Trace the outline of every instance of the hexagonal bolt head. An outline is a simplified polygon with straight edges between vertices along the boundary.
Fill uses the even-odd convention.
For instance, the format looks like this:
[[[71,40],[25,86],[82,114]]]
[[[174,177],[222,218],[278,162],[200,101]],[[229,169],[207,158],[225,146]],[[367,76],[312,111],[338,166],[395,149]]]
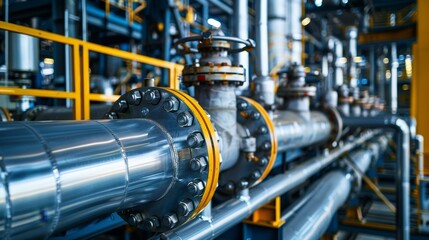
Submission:
[[[154,230],[160,226],[160,223],[158,218],[154,216],[152,217],[150,217],[144,220],[143,221],[143,225],[146,230],[150,231]]]
[[[110,119],[118,119],[118,116],[116,112],[111,112],[106,116]]]
[[[144,98],[146,102],[154,105],[158,104],[160,100],[161,96],[159,90],[149,90],[144,93]]]
[[[194,210],[194,205],[193,201],[189,199],[182,200],[179,204],[177,211],[180,216],[185,216],[189,215],[190,212]]]
[[[259,159],[258,164],[260,166],[264,166],[268,164],[268,159],[265,157],[263,157]]]
[[[128,109],[128,104],[126,100],[120,100],[116,102],[113,107],[115,111],[122,112],[126,112]]]
[[[187,143],[189,147],[193,148],[197,148],[202,146],[204,142],[204,138],[202,134],[199,132],[195,132],[188,135],[187,139]]]
[[[239,182],[238,186],[239,188],[244,189],[248,187],[249,186],[249,182],[247,180],[243,179]]]
[[[187,188],[189,193],[194,196],[198,196],[202,194],[204,190],[205,186],[205,183],[203,181],[199,180],[195,180],[189,183],[188,182]]]
[[[258,170],[256,170],[252,172],[250,176],[251,179],[254,180],[258,180],[261,176],[261,172]]]
[[[234,193],[235,189],[235,184],[231,181],[229,182],[223,186],[223,189],[228,192],[230,193]]]
[[[262,144],[262,149],[265,151],[267,151],[271,149],[271,143],[267,141]]]
[[[142,97],[142,93],[141,95],[140,91],[136,90],[131,92],[130,92],[127,97],[127,102],[128,100],[129,104],[138,105],[141,103]]]
[[[178,219],[176,214],[172,213],[171,213],[167,215],[165,215],[162,219],[162,225],[165,227],[169,228],[173,228],[178,223]]]
[[[130,214],[128,218],[129,225],[130,224],[135,226],[137,225],[143,220],[141,214],[137,213],[135,214]]]
[[[258,120],[260,118],[261,114],[259,112],[253,111],[252,113],[251,111],[250,118],[253,120]]]
[[[164,102],[163,106],[164,110],[168,112],[175,112],[179,109],[180,105],[180,101],[176,98],[174,97],[170,97]]]
[[[258,131],[259,134],[263,135],[269,132],[268,131],[268,130],[266,126],[260,126],[257,131]]]
[[[177,122],[180,127],[188,127],[192,126],[193,122],[193,116],[190,112],[186,111],[187,112],[183,112],[179,114],[178,114],[177,118]]]
[[[244,102],[239,102],[237,105],[238,110],[244,110],[248,108],[248,103],[243,101]]]
[[[207,158],[205,157],[197,157],[199,158],[194,158],[190,160],[190,166],[193,171],[197,171],[202,172],[207,169]]]
[[[147,107],[143,107],[141,110],[142,117],[146,117],[149,113],[150,111]]]

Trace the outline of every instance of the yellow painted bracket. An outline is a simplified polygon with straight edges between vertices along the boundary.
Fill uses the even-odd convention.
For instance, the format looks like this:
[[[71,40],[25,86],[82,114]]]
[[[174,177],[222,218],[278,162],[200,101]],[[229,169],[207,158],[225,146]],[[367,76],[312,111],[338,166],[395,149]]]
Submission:
[[[244,223],[274,228],[279,228],[286,222],[282,220],[281,219],[281,199],[280,197],[276,197],[275,199],[253,212],[251,216],[245,220],[244,219]]]
[[[83,41],[78,39],[67,37],[61,35],[0,21],[0,30],[10,31],[56,42],[71,46],[73,88],[71,92],[36,89],[26,89],[7,87],[0,87],[0,94],[6,95],[25,96],[31,96],[48,98],[73,99],[73,115],[75,120],[86,120],[90,119],[90,101],[112,102],[119,98],[119,95],[109,95],[95,94],[90,92],[90,65],[89,52],[95,52],[145,64],[151,65],[157,67],[169,69],[169,87],[173,89],[179,89],[179,79],[183,66],[178,64],[154,58],[96,44]],[[106,1],[106,4],[110,6],[109,1]]]

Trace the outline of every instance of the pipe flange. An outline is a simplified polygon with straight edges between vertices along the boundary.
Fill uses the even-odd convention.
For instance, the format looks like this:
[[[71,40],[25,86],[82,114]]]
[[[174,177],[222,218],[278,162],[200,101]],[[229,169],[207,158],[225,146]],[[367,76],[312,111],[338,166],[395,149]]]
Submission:
[[[186,86],[195,85],[199,85],[200,83],[211,84],[219,83],[225,85],[231,83],[235,85],[242,85],[246,80],[246,73],[245,69],[241,66],[229,66],[225,63],[226,64],[207,64],[207,66],[186,66],[183,71],[182,81]]]
[[[276,158],[277,150],[277,140],[275,136],[273,123],[265,109],[258,103],[251,99],[243,97],[237,97],[237,122],[240,124],[241,132],[245,132],[246,136],[241,136],[245,144],[249,144],[249,146],[240,146],[240,152],[238,162],[231,168],[221,172],[219,183],[219,191],[226,194],[233,194],[239,191],[256,185],[266,178],[271,170]]]
[[[336,108],[329,106],[325,105],[322,109],[322,110],[327,116],[331,124],[331,131],[327,144],[328,144],[335,147],[337,142],[340,140],[342,134],[343,124],[342,118],[340,114]]]
[[[112,119],[143,118],[152,120],[163,129],[171,137],[170,142],[173,146],[172,165],[175,169],[172,184],[163,196],[155,201],[144,203],[120,212],[120,216],[131,225],[153,232],[164,232],[184,223],[198,215],[210,201],[216,189],[220,167],[220,157],[217,136],[208,116],[195,100],[185,94],[175,90],[163,88],[141,88],[133,90],[122,96],[115,102],[107,116]]]
[[[303,97],[314,97],[316,94],[316,87],[312,86],[306,86],[302,87],[282,87],[278,89],[278,91],[277,95],[280,97],[288,98]]]

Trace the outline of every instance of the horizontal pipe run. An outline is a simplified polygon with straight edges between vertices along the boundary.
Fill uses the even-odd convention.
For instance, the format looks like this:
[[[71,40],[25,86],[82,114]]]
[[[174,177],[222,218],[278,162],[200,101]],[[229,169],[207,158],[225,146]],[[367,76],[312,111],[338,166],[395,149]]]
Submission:
[[[340,206],[342,206],[346,200],[352,189],[350,180],[352,176],[339,170],[326,174],[318,183],[314,185],[313,191],[311,199],[303,205],[301,209],[294,214],[286,223],[282,230],[284,239],[296,240],[319,239],[327,229],[330,223],[332,218]]]
[[[365,118],[351,117],[343,118],[343,123],[345,126],[371,128],[381,128],[394,130],[397,134],[396,156],[397,162],[396,185],[397,190],[396,192],[397,210],[396,214],[397,234],[397,239],[406,240],[410,238],[410,182],[409,184],[410,177],[409,173],[410,165],[410,129],[405,120],[395,116],[382,116],[384,117]]]
[[[291,111],[277,111],[274,116],[273,123],[274,121],[275,132],[278,142],[278,151],[283,152],[292,149],[311,145],[325,141],[329,138],[332,130],[331,124],[327,116],[320,112],[313,111],[309,112],[309,115],[303,115],[299,113]]]
[[[354,179],[347,171],[341,170],[335,170],[327,174],[310,187],[310,190],[301,198],[297,201],[282,214],[282,220],[286,220],[286,224],[283,228],[283,237],[286,239],[319,239],[327,229],[333,217],[337,211],[344,203],[352,190],[352,186]],[[348,156],[348,157],[361,172],[367,171],[373,158],[379,155],[381,149],[385,149],[388,144],[384,141],[378,141],[378,143],[373,143],[367,148],[355,151]]]
[[[212,209],[212,218],[202,217],[201,216],[174,230],[155,237],[156,238],[162,237],[164,239],[212,239],[218,236],[244,219],[257,209],[273,199],[277,196],[281,195],[295,187],[303,183],[310,177],[317,173],[345,153],[359,146],[366,141],[374,137],[375,132],[365,132],[363,135],[352,142],[346,144],[340,148],[334,150],[328,155],[315,157],[299,165],[295,168],[283,174],[276,175],[253,188],[249,190],[249,195],[227,201],[219,205]]]
[[[156,200],[162,197],[171,185],[174,178],[175,162],[172,158],[173,154],[169,136],[154,121],[141,119],[124,120],[78,121],[44,122],[13,122],[0,124],[0,162],[1,166],[0,199],[0,239],[15,239],[30,238],[43,239],[53,234],[94,219],[150,201]]]

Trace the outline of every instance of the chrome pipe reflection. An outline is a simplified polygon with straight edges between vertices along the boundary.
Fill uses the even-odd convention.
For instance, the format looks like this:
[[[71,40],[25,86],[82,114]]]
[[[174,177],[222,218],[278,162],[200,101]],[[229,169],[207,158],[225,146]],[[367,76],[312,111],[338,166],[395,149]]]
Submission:
[[[156,200],[163,196],[173,182],[175,165],[170,138],[154,121],[139,119],[131,120],[73,121],[51,122],[14,122],[0,124],[1,185],[0,190],[0,239],[45,238],[52,234],[113,212],[129,208],[148,201]]]
[[[331,124],[327,116],[320,112],[316,112],[314,111],[308,112],[309,116],[308,118],[299,113],[292,111],[276,111],[273,120],[275,127],[275,132],[278,142],[278,151],[281,152],[296,148],[307,146],[325,141],[328,139],[331,133]]]

